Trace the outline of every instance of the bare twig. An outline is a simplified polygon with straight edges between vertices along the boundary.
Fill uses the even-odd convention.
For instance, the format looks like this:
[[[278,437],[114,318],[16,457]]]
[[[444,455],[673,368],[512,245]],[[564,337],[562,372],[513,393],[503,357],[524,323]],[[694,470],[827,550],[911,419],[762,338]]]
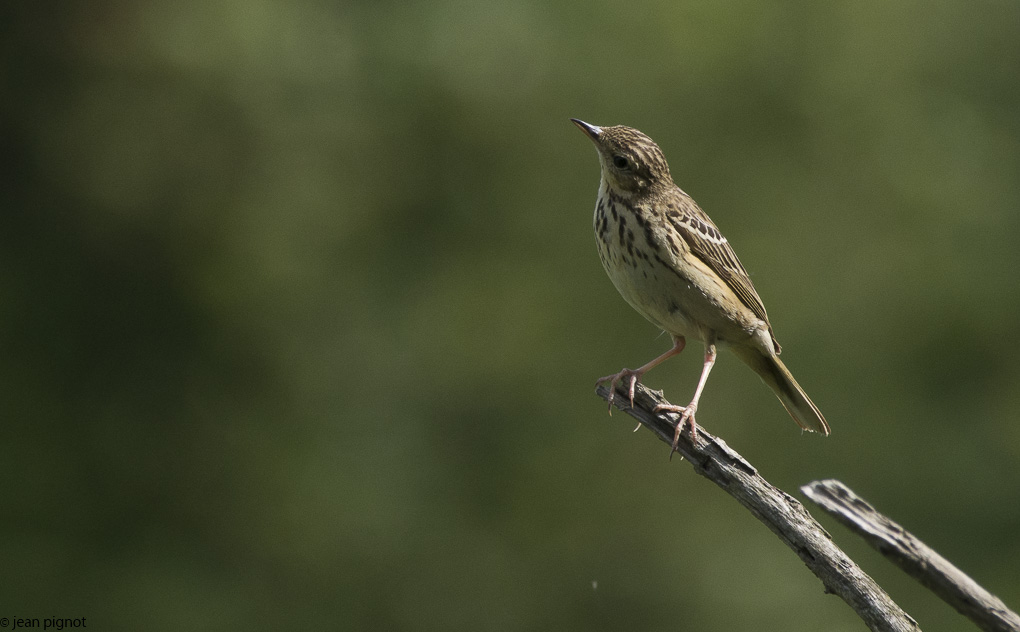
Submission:
[[[920,628],[914,620],[895,604],[880,586],[831,541],[830,537],[799,502],[761,477],[755,468],[722,441],[699,427],[697,445],[691,444],[689,432],[683,432],[677,450],[694,468],[696,472],[709,479],[732,496],[762,522],[793,550],[814,574],[820,578],[826,590],[840,596],[873,631],[919,632]],[[666,416],[649,412],[658,404],[668,403],[661,395],[638,384],[634,409],[630,408],[626,393],[618,390],[615,399],[618,407],[637,419],[667,444],[672,444],[675,426]],[[609,396],[609,388],[600,385],[596,392],[606,400]],[[667,414],[675,419],[677,415]]]
[[[952,564],[899,525],[878,512],[839,481],[827,480],[813,482],[800,488],[807,497],[863,538],[869,544],[981,628],[989,632],[1020,632],[1020,617],[996,597],[984,589]]]

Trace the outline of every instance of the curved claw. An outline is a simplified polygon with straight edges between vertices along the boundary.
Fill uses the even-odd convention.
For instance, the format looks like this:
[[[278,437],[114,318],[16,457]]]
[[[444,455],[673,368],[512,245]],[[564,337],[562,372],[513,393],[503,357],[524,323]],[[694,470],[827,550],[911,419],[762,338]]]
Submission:
[[[680,353],[684,348],[686,342],[684,336],[673,336],[674,345],[671,349],[637,369],[633,370],[624,368],[619,373],[601,378],[596,381],[596,385],[606,381],[611,381],[608,401],[610,415],[615,395],[615,386],[620,379],[631,378],[628,391],[630,407],[634,408],[635,387],[642,375],[667,359]]]
[[[633,370],[624,368],[616,374],[599,378],[596,383],[597,385],[610,380],[608,403],[608,410],[610,415],[612,414],[613,404],[616,391],[616,385],[621,379],[630,378],[629,388],[628,390],[630,407],[634,409],[634,401],[636,385],[642,374],[642,371]]]
[[[671,448],[670,457],[677,451],[680,436],[685,425],[690,428],[692,444],[697,442],[697,434],[695,417],[695,413],[697,409],[697,404],[693,402],[686,407],[669,404],[661,404],[656,406],[652,411],[656,413],[661,412],[669,412],[680,414],[680,419],[677,420],[674,438]]]

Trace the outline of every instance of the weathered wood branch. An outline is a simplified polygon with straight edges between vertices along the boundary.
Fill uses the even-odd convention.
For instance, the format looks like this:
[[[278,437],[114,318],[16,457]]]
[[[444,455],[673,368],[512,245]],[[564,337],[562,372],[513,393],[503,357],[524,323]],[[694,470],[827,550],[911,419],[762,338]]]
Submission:
[[[715,483],[739,502],[789,546],[822,582],[826,590],[841,597],[873,631],[920,632],[917,623],[891,600],[884,590],[836,545],[800,502],[762,478],[753,466],[721,440],[698,427],[697,445],[691,443],[690,433],[686,431],[681,435],[678,452],[694,467],[695,471]],[[661,395],[638,384],[633,410],[620,384],[615,399],[616,405],[647,427],[668,445],[672,444],[675,426],[668,418],[677,419],[675,414],[658,415],[650,412],[656,405],[668,403]],[[596,391],[604,400],[609,398],[609,389],[600,385]]]
[[[811,500],[865,540],[869,544],[981,628],[989,632],[1020,632],[1020,616],[948,561],[899,525],[876,510],[839,481],[827,480],[813,482],[800,489]]]

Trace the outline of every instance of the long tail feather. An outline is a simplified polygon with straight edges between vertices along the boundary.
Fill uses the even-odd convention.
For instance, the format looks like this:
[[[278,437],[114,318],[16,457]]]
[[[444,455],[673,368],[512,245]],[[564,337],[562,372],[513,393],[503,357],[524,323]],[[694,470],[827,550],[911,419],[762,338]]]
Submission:
[[[829,435],[830,429],[823,415],[800,386],[780,359],[774,355],[766,355],[754,347],[733,346],[732,348],[736,355],[755,371],[777,396],[796,423],[803,429]]]

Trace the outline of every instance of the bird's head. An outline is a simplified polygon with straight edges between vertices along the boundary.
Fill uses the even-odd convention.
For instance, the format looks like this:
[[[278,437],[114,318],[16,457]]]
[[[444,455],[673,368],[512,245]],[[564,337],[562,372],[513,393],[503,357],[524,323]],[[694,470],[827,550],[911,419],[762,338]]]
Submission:
[[[668,165],[661,150],[652,139],[635,129],[624,126],[601,127],[589,124],[577,119],[571,119],[594,143],[598,152],[602,169],[602,177],[613,190],[625,196],[653,191],[658,188],[671,186],[673,182]]]

